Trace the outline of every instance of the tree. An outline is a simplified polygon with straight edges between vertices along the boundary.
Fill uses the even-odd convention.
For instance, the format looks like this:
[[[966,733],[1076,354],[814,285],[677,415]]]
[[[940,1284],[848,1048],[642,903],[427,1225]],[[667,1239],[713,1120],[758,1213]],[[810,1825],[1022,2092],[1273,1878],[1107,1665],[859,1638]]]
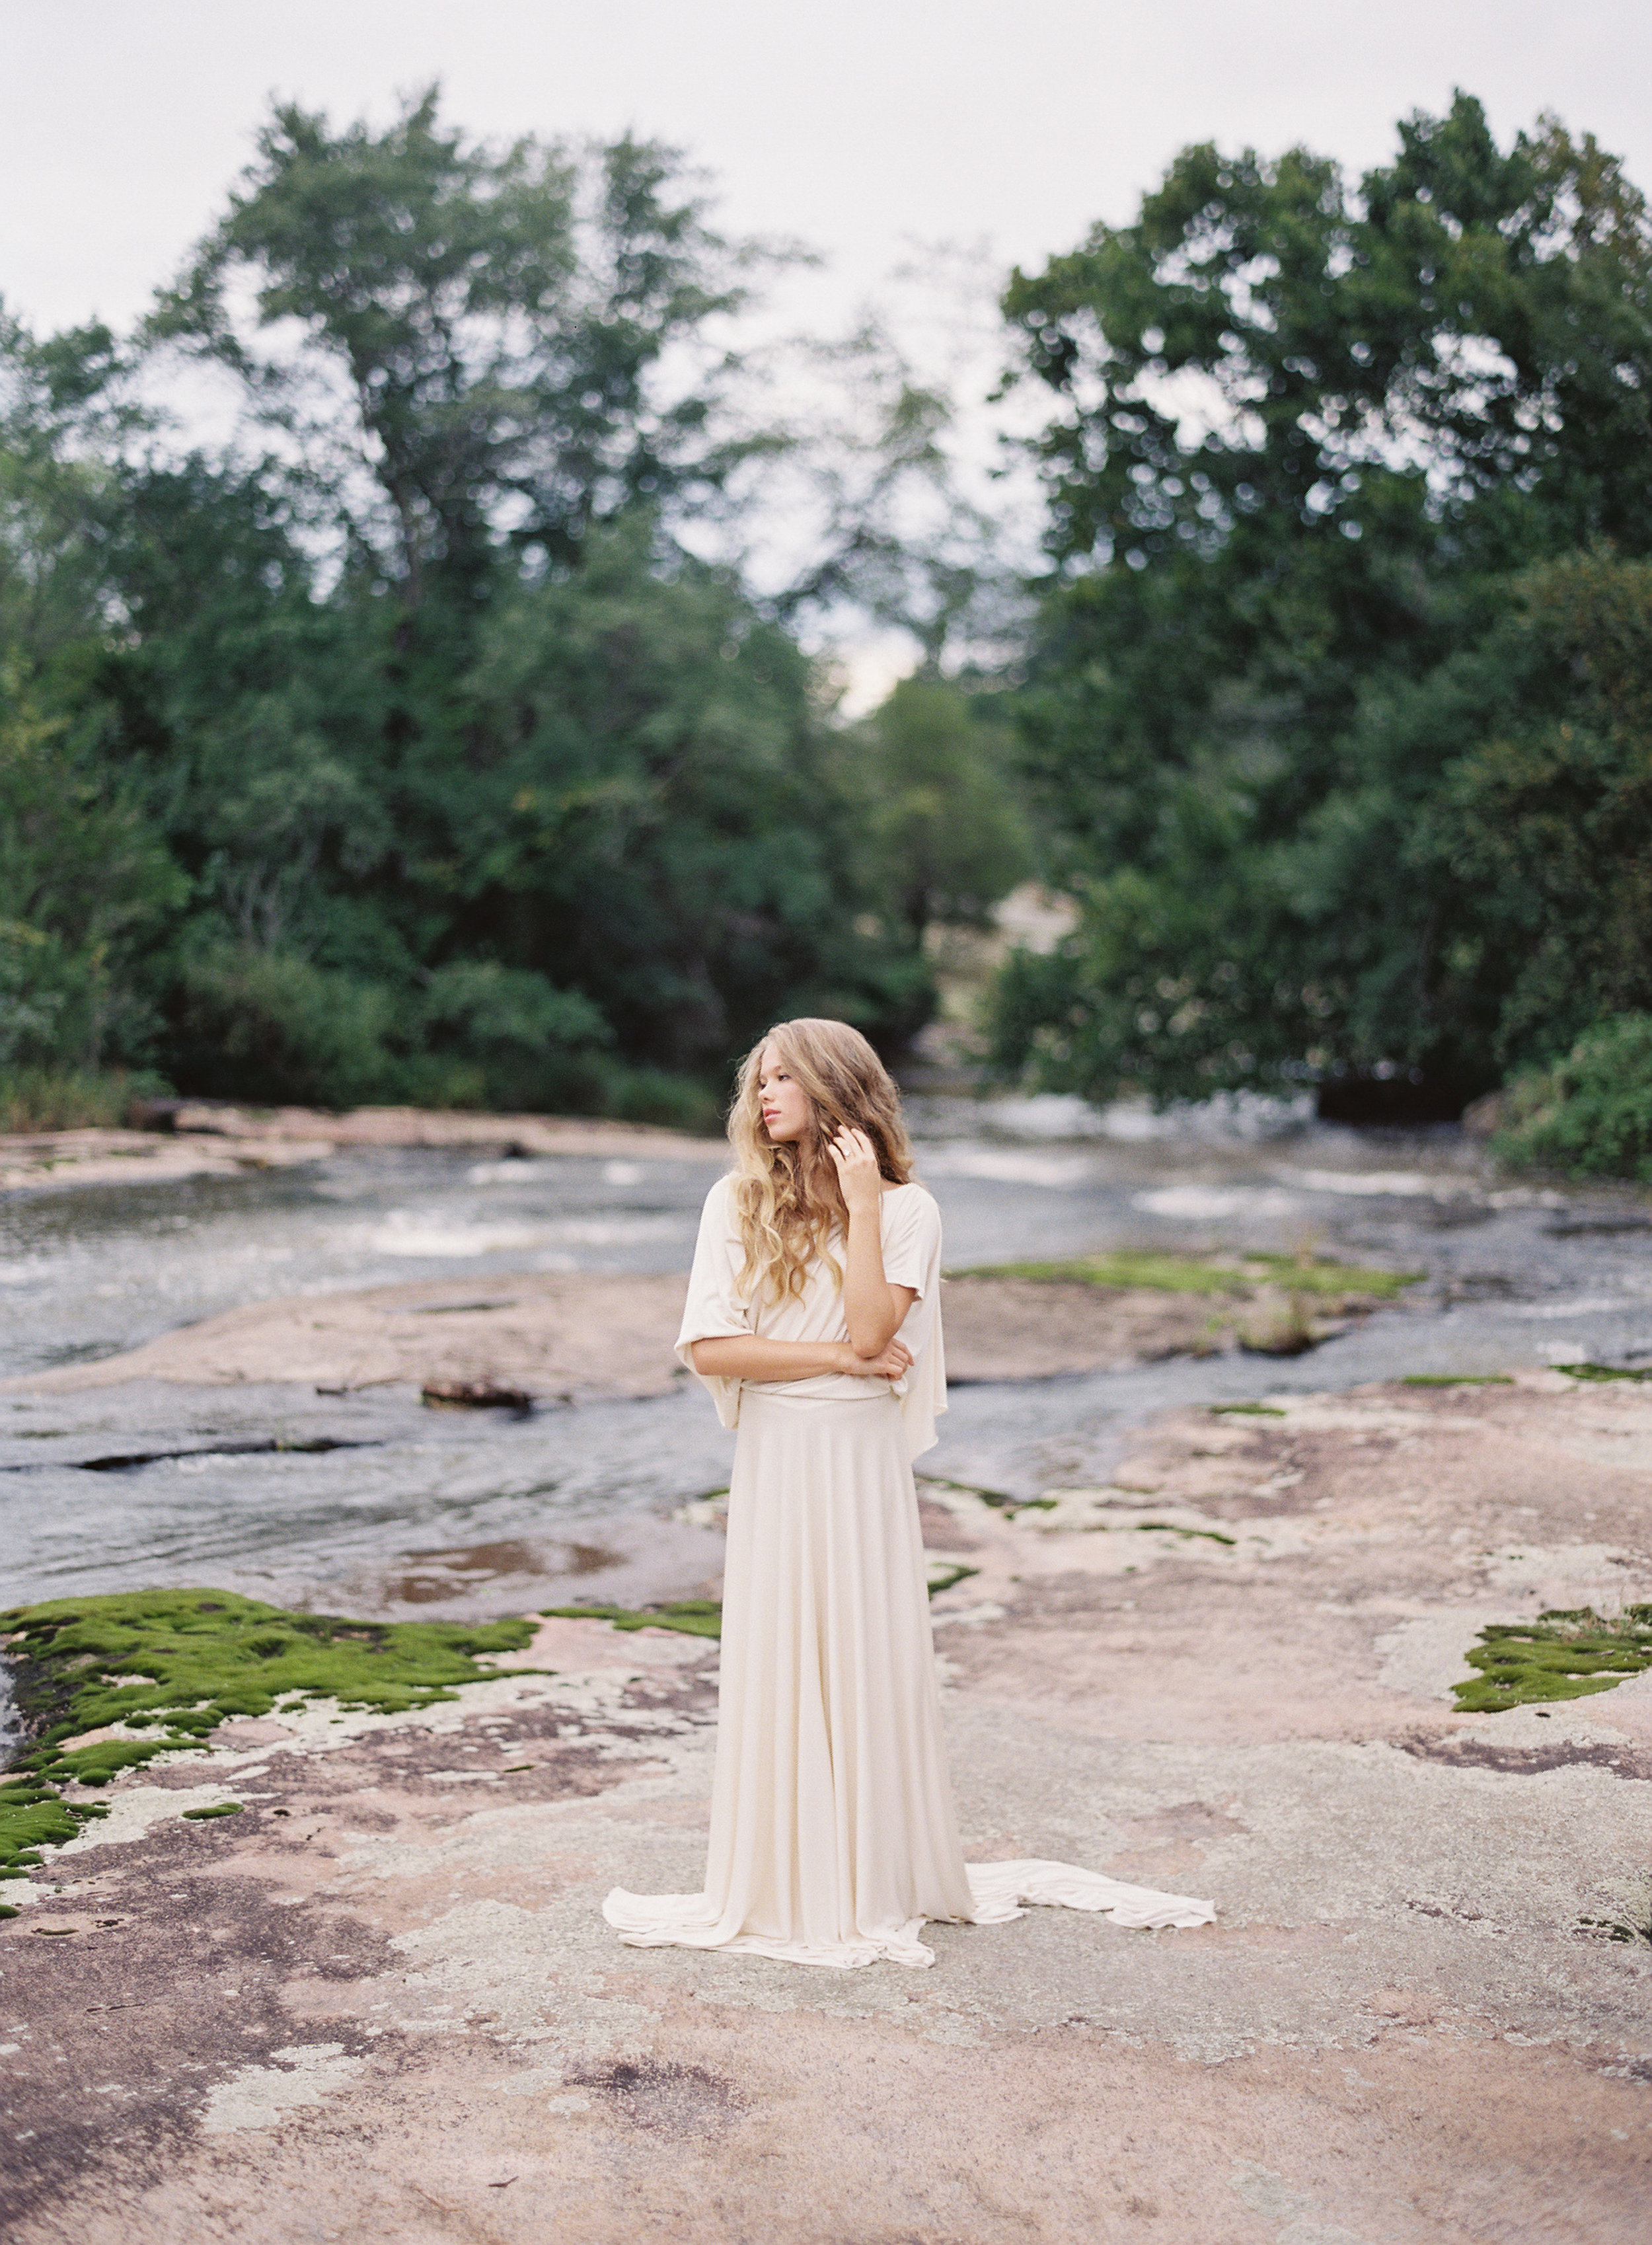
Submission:
[[[461,593],[480,587],[498,543],[563,563],[576,560],[591,526],[640,504],[658,508],[714,489],[740,452],[716,431],[720,352],[707,329],[741,307],[754,245],[728,245],[710,229],[674,151],[625,137],[590,160],[528,138],[496,150],[439,124],[437,89],[427,89],[382,133],[360,122],[335,132],[322,115],[281,105],[259,135],[258,155],[220,223],[151,322],[151,336],[179,343],[231,369],[270,423],[331,452],[335,495],[346,462],[367,467],[393,529],[382,554],[410,610],[423,604],[435,571]],[[667,359],[690,358],[694,377],[671,389]],[[376,524],[366,512],[352,526],[371,541]]]
[[[130,1057],[152,1044],[155,1024],[135,972],[134,951],[143,935],[181,905],[188,887],[132,791],[75,747],[67,721],[44,712],[15,659],[0,672],[0,1068],[55,1063],[94,1069],[112,1057]]]
[[[105,1061],[142,1055],[157,1026],[140,971],[143,946],[186,897],[188,888],[131,779],[109,764],[94,681],[104,657],[113,603],[106,552],[114,480],[108,465],[85,451],[124,417],[114,392],[123,365],[110,331],[96,325],[40,343],[0,307],[0,1068],[62,1066],[94,1069]]]
[[[1537,566],[1523,580],[1520,612],[1499,641],[1510,687],[1499,727],[1452,767],[1445,800],[1436,814],[1434,846],[1474,906],[1461,964],[1498,990],[1498,1059],[1546,1061],[1557,1056],[1601,1018],[1652,1011],[1652,562],[1625,562],[1600,549]]]
[[[557,965],[558,973],[598,1000],[627,1053],[658,1067],[708,1070],[788,1013],[836,1012],[890,1044],[921,1024],[929,996],[928,975],[914,952],[856,933],[855,913],[877,899],[850,800],[834,773],[813,696],[810,667],[789,635],[762,615],[729,573],[682,559],[665,566],[640,521],[592,535],[584,568],[563,580],[521,586],[491,621],[466,686],[466,713],[484,766],[455,808],[458,862],[473,870],[452,923],[455,946]]]
[[[1652,235],[1644,203],[1613,159],[1551,120],[1500,153],[1476,103],[1459,94],[1446,118],[1408,120],[1397,159],[1349,192],[1333,165],[1297,150],[1276,161],[1187,150],[1128,228],[1097,227],[1081,249],[1012,283],[1005,302],[1032,370],[1060,403],[1039,446],[1051,493],[1053,557],[1020,705],[1025,756],[1083,917],[1076,937],[1051,960],[1015,963],[1000,1005],[1000,1057],[1099,1094],[1130,1083],[1164,1095],[1379,1068],[1430,1077],[1447,1099],[1485,1086],[1541,1031],[1508,1011],[1520,962],[1489,938],[1496,913],[1447,833],[1455,767],[1505,721],[1511,629],[1526,665],[1542,662],[1513,625],[1522,569],[1602,539],[1629,556],[1652,548]]]
[[[1032,870],[1029,830],[1012,778],[1007,730],[998,695],[967,693],[939,677],[921,674],[897,685],[884,702],[845,737],[842,751],[848,786],[865,804],[866,837],[892,920],[920,945],[929,926],[937,920],[985,926],[992,907]]]
[[[785,1012],[840,1012],[893,1048],[923,1021],[933,994],[914,928],[873,940],[860,927],[884,899],[859,813],[829,749],[825,693],[782,608],[687,548],[726,505],[729,471],[770,441],[732,424],[729,329],[758,253],[720,240],[674,153],[627,139],[588,154],[529,141],[492,149],[445,126],[429,92],[382,132],[279,108],[230,207],[131,352],[102,329],[37,343],[13,325],[0,334],[0,1067],[153,1060],[181,1091],[342,1103],[372,1097],[578,1107],[704,1119],[732,1055]],[[131,404],[133,363],[149,386],[178,349],[231,371],[249,410],[233,446],[208,454]]]

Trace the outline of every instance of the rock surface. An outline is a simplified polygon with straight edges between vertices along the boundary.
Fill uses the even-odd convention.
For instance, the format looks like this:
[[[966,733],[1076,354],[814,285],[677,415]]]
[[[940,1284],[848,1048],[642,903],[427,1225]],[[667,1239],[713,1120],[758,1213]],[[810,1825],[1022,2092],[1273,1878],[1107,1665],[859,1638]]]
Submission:
[[[0,1192],[34,1191],[106,1184],[125,1185],[174,1182],[195,1176],[225,1176],[320,1160],[343,1147],[488,1148],[533,1156],[565,1155],[705,1159],[708,1142],[671,1130],[627,1122],[372,1107],[340,1114],[293,1108],[263,1110],[182,1102],[164,1103],[164,1129],[85,1129],[0,1136]]]
[[[644,1396],[665,1393],[683,1375],[674,1352],[687,1281],[677,1274],[505,1273],[465,1284],[449,1279],[255,1302],[161,1335],[130,1352],[0,1382],[0,1393],[67,1393],[146,1379],[201,1385],[288,1381],[342,1391],[389,1383],[486,1380],[518,1386],[539,1398]],[[1032,1378],[1115,1367],[1215,1346],[1227,1304],[1222,1298],[967,1276],[946,1282],[944,1309],[948,1373],[954,1381]]]
[[[936,1968],[839,1973],[616,1943],[599,1916],[609,1884],[664,1891],[699,1882],[712,1748],[716,1647],[694,1639],[561,1620],[450,1705],[382,1717],[326,1706],[234,1728],[113,1788],[111,1817],[4,1894],[23,1913],[0,1927],[0,2079],[6,2220],[19,2245],[154,2245],[218,2239],[684,2245],[1640,2245],[1652,2195],[1651,1675],[1555,1707],[1465,1718],[1448,1692],[1486,1621],[1651,1597],[1652,1390],[1540,1373],[1506,1387],[1290,1397],[1268,1415],[1194,1413],[1160,1422],[1106,1487],[1009,1512],[937,1482],[923,1489],[927,1542],[975,1570],[935,1599],[955,1775],[969,1853],[1052,1855],[1218,1901],[1215,1929],[1153,1936],[1049,1910],[1003,1928],[932,1927]],[[181,1812],[230,1799],[242,1814],[186,1822]]]

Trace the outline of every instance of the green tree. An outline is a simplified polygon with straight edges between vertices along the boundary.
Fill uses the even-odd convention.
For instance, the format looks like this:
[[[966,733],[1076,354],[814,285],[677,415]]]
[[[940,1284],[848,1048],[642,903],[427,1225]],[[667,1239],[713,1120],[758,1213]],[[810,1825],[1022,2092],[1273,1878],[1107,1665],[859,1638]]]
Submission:
[[[110,331],[95,326],[39,343],[0,306],[0,1069],[95,1069],[106,1061],[143,1056],[157,1027],[140,967],[144,947],[186,897],[188,888],[131,779],[109,763],[95,682],[109,634],[112,601],[106,549],[115,478],[93,449],[123,418],[113,393],[123,366]]]
[[[483,590],[496,544],[565,562],[576,558],[592,523],[704,492],[721,481],[740,448],[719,442],[717,356],[705,339],[708,323],[741,308],[753,245],[728,245],[711,230],[674,151],[624,137],[589,161],[530,138],[496,149],[441,125],[433,86],[380,133],[361,122],[335,132],[322,115],[280,105],[259,135],[258,155],[227,209],[151,323],[151,336],[200,351],[234,370],[267,419],[331,454],[330,496],[341,494],[345,461],[365,461],[388,514],[392,535],[380,548],[409,607],[422,606],[434,571],[462,594]],[[696,379],[674,394],[666,363],[674,353],[694,357]],[[376,526],[369,511],[353,526],[371,542]]]
[[[100,329],[41,343],[0,326],[0,1064],[153,1061],[182,1091],[334,1103],[390,1097],[701,1115],[731,1054],[781,1012],[837,1011],[892,1046],[924,1020],[932,993],[913,929],[874,943],[856,928],[883,901],[861,812],[832,754],[820,682],[782,609],[687,552],[689,527],[721,516],[730,471],[772,440],[734,426],[732,329],[757,252],[719,239],[674,153],[627,139],[586,155],[530,141],[491,149],[443,124],[432,92],[381,132],[278,108],[252,168],[131,354]],[[209,456],[132,405],[134,362],[151,391],[179,349],[232,371],[248,409],[237,444]]]
[[[1473,901],[1473,926],[1464,928],[1464,965],[1498,992],[1497,1055],[1500,1061],[1550,1060],[1604,1016],[1652,1013],[1652,565],[1596,551],[1540,566],[1523,580],[1520,613],[1497,642],[1509,686],[1497,729],[1452,766],[1434,841],[1452,878]]]
[[[1032,870],[1032,843],[1019,799],[1000,696],[965,692],[941,678],[921,675],[899,683],[883,704],[846,736],[841,753],[850,792],[863,803],[866,838],[890,919],[919,945],[931,922],[987,926],[992,907]]]
[[[1378,1065],[1419,1071],[1460,1094],[1484,1086],[1541,1030],[1517,1028],[1520,959],[1497,945],[1496,886],[1447,815],[1457,767],[1503,725],[1515,664],[1543,670],[1546,657],[1514,623],[1523,568],[1603,539],[1630,557],[1652,546],[1652,236],[1644,204],[1615,161],[1551,120],[1500,153],[1476,103],[1459,94],[1446,118],[1408,120],[1397,159],[1350,192],[1333,165],[1297,150],[1274,162],[1188,149],[1127,228],[1097,227],[1081,249],[1012,283],[1005,302],[1032,369],[1060,402],[1039,448],[1051,488],[1054,558],[1020,703],[1026,756],[1083,921],[1056,957],[1014,963],[999,1004],[1000,1057],[1099,1094],[1132,1082],[1163,1095]]]
[[[469,869],[467,892],[456,899],[456,940],[497,955],[555,959],[574,986],[598,1000],[626,1052],[660,1067],[705,1070],[789,1012],[836,1012],[889,1041],[920,1024],[928,1000],[928,977],[914,951],[858,935],[853,917],[876,899],[851,804],[834,775],[805,658],[788,634],[761,614],[728,573],[658,553],[642,522],[592,535],[584,567],[566,578],[520,586],[490,622],[465,688],[468,726],[484,749],[463,806],[457,860]]]
[[[0,674],[0,1071],[23,1065],[97,1068],[109,1059],[139,1055],[152,1044],[154,1023],[136,971],[136,952],[144,936],[181,904],[188,888],[138,801],[92,758],[76,754],[67,719],[44,714],[14,659]]]

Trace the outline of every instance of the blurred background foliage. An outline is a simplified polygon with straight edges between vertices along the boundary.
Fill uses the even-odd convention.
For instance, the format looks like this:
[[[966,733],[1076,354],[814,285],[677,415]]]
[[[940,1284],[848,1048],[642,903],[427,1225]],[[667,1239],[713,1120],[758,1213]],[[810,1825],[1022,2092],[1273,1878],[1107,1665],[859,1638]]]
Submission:
[[[1053,559],[1019,696],[1027,771],[1080,922],[1053,954],[1011,961],[996,1006],[999,1063],[1095,1097],[1134,1086],[1160,1097],[1319,1082],[1322,1110],[1363,1082],[1367,1113],[1452,1115],[1509,1072],[1552,1063],[1594,1022],[1652,1005],[1652,234],[1644,202],[1610,157],[1550,119],[1500,152],[1476,102],[1459,95],[1447,116],[1404,123],[1397,160],[1351,188],[1332,165],[1298,149],[1275,161],[1188,149],[1127,228],[1097,227],[1080,248],[1011,282],[1005,309],[1055,407],[1040,446],[1052,503]]]
[[[899,1058],[933,1014],[937,931],[990,926],[1004,897],[1030,879],[1073,901],[1070,933],[999,970],[983,1031],[1005,1075],[1099,1098],[1317,1087],[1372,1114],[1443,1115],[1513,1079],[1508,1150],[1568,1162],[1567,1101],[1586,1096],[1610,1169],[1644,1162],[1644,1118],[1603,1122],[1615,1071],[1642,1082],[1652,973],[1652,225],[1615,161],[1551,119],[1500,150],[1475,101],[1402,124],[1396,160],[1352,185],[1325,159],[1185,150],[1137,215],[1006,286],[1006,382],[1043,402],[1033,449],[1047,504],[1047,567],[1012,582],[992,520],[946,489],[945,404],[876,342],[880,412],[858,455],[813,461],[824,511],[789,582],[759,589],[738,526],[812,440],[754,411],[749,316],[778,250],[721,237],[681,158],[653,144],[482,146],[444,123],[432,92],[380,132],[279,106],[221,217],[133,336],[94,327],[43,339],[0,320],[0,1121],[108,1120],[131,1089],[328,1105],[403,1100],[714,1122],[731,1056],[782,1014],[836,1013]],[[920,668],[869,716],[843,722],[813,643],[854,607],[911,633]],[[192,451],[164,403],[170,379],[231,403],[232,437]],[[897,498],[917,477],[940,495],[925,533]]]

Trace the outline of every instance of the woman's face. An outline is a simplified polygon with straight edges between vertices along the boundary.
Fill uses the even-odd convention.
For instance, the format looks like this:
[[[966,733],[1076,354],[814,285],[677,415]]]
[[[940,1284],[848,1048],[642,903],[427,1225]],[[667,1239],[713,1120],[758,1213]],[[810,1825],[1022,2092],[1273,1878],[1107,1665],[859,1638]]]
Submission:
[[[758,1082],[759,1104],[768,1139],[775,1143],[796,1142],[806,1135],[811,1120],[811,1104],[806,1094],[787,1070],[773,1044],[766,1046],[761,1058]]]

